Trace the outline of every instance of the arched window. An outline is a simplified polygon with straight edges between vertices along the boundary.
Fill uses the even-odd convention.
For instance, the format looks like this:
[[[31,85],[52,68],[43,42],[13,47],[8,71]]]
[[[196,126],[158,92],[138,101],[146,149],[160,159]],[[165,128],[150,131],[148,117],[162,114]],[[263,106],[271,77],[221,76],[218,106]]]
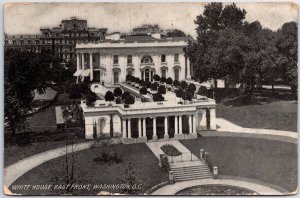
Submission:
[[[150,76],[149,73],[150,75],[149,69],[146,69],[145,72],[145,81],[150,81]]]
[[[151,57],[149,56],[144,56],[142,59],[141,63],[152,63],[153,61]]]
[[[178,80],[179,82],[179,69],[175,69],[174,71],[175,75],[175,80]]]

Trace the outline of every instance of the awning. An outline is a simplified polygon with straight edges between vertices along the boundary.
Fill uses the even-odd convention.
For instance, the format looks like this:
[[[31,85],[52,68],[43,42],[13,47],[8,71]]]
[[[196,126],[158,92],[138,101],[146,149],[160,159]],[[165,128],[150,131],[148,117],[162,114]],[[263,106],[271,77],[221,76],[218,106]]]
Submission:
[[[89,76],[90,72],[90,69],[86,69],[82,72],[81,76],[85,77]]]
[[[72,75],[75,76],[80,76],[83,71],[84,70],[78,70]]]

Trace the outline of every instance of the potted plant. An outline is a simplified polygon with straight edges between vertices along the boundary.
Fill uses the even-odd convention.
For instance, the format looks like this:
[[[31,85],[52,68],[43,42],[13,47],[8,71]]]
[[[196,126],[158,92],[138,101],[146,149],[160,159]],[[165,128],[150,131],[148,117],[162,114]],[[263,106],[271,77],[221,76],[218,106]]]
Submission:
[[[164,83],[165,85],[166,79],[165,77],[161,77],[160,81],[163,85]]]
[[[184,94],[182,89],[178,89],[176,90],[175,91],[176,97],[180,98],[180,101],[182,97],[183,99],[183,94]],[[177,103],[179,104],[183,104],[181,100],[180,102]]]
[[[171,86],[173,82],[172,78],[170,77],[169,76],[166,80],[166,84],[167,84],[168,91],[171,91]]]
[[[179,87],[180,86],[180,82],[178,80],[174,80],[173,83],[174,88],[175,87]]]
[[[162,94],[166,94],[166,90],[165,86],[161,85],[158,87],[158,93]]]
[[[156,73],[153,77],[154,81],[160,81],[160,78]]]
[[[109,106],[111,106],[111,104],[112,106],[111,101],[114,101],[114,95],[111,91],[107,91],[105,95],[105,101],[108,101],[109,102]]]

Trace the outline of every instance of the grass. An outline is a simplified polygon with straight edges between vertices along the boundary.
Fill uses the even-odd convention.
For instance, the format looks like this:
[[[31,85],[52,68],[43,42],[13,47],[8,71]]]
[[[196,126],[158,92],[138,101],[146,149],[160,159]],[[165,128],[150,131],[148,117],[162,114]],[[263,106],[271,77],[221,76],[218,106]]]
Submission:
[[[201,137],[201,138],[190,140],[181,140],[180,142],[188,148],[194,154],[199,157],[199,152],[200,148],[204,148],[209,154],[212,160],[214,166],[219,167],[219,174],[223,175],[236,176],[255,179],[281,187],[290,192],[295,191],[298,185],[297,170],[298,170],[297,161],[297,144],[253,138],[227,137]]]
[[[23,159],[34,155],[39,153],[65,146],[66,141],[52,141],[50,142],[36,142],[24,147],[17,146],[17,145],[5,147],[4,152],[4,167],[8,166],[18,161]],[[76,139],[78,140],[73,140],[77,143],[83,142],[87,140],[81,139]]]
[[[158,165],[158,159],[156,158],[145,144],[134,144],[128,145],[119,144],[115,145],[110,145],[109,152],[116,152],[121,159],[121,163],[110,162],[108,163],[95,162],[93,159],[100,156],[90,149],[77,152],[75,156],[75,178],[77,184],[89,184],[96,185],[119,184],[119,180],[122,176],[127,165],[129,159],[133,160],[137,178],[140,180],[144,191],[149,189],[155,185],[168,180],[167,179],[168,175],[161,170]],[[65,171],[64,164],[65,157],[61,157],[50,161],[35,168],[28,172],[17,180],[13,185],[18,184],[37,184],[41,185],[46,184],[65,184],[53,179],[58,175],[63,176]],[[15,191],[15,193],[20,193],[24,195],[33,195],[48,194],[57,195],[62,192],[55,190],[41,190],[37,191],[31,190],[28,191],[24,190],[22,191]],[[117,192],[117,190],[115,189],[110,188],[105,190],[98,189],[82,190],[75,190],[73,194],[88,195],[94,195],[102,191]]]
[[[43,130],[56,130],[56,121],[55,108],[54,106],[50,106],[50,107],[36,114],[29,118],[29,129],[36,131]]]
[[[285,130],[290,131],[297,132],[297,102],[293,98],[288,92],[277,92],[273,94],[268,90],[264,90],[256,91],[252,103],[247,105],[242,103],[241,100],[233,90],[229,91],[227,96],[224,90],[220,90],[219,102],[216,108],[217,117],[224,118],[234,123],[244,127],[253,128],[260,128],[280,130]]]

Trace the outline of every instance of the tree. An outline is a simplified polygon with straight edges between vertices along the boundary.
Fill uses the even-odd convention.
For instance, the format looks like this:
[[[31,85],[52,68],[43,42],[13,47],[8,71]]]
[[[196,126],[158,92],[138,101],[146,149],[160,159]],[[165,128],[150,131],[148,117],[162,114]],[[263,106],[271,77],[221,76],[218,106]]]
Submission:
[[[15,135],[17,129],[20,129],[20,126],[25,126],[26,122],[26,116],[31,108],[30,105],[33,99],[32,95],[32,91],[36,90],[40,93],[43,93],[47,87],[51,86],[53,82],[57,82],[58,79],[56,74],[53,69],[54,68],[63,70],[61,64],[59,60],[52,51],[44,51],[40,53],[36,53],[32,52],[15,50],[7,49],[9,50],[5,50],[4,57],[5,57],[4,64],[4,111],[5,109],[4,115],[7,120],[13,136]],[[24,131],[26,129],[23,127]]]
[[[130,94],[130,93],[126,91],[124,91],[124,93],[122,95],[122,100],[125,101],[125,98],[131,95]]]
[[[160,79],[160,78],[156,73],[153,77],[153,78],[155,81],[159,81]]]
[[[162,94],[166,94],[166,90],[165,86],[161,85],[158,87],[158,93]]]
[[[161,77],[160,81],[161,83],[165,83],[166,82],[166,78],[165,77]]]
[[[297,50],[298,49],[297,42],[297,31],[298,27],[296,22],[288,22],[284,24],[283,24],[282,28],[278,30],[278,38],[276,42],[276,46],[280,54],[280,56],[279,63],[282,69],[284,76],[283,76],[285,80],[291,87],[292,92],[296,97],[297,95],[297,78],[298,80],[297,69],[298,64],[297,59],[298,59]]]
[[[153,91],[157,91],[158,85],[154,83],[152,83],[150,89]]]
[[[147,80],[146,82],[145,80],[145,84],[146,88],[150,88],[152,83],[151,82]]]
[[[136,103],[135,102],[135,100],[133,96],[129,95],[125,97],[124,103],[128,105]]]
[[[191,101],[193,97],[194,93],[190,90],[187,89],[183,94],[183,97],[181,97],[185,100],[187,100]]]
[[[186,34],[182,31],[178,29],[174,29],[172,30],[168,32],[167,31],[167,36],[170,37],[186,37]]]
[[[160,94],[162,93],[157,93],[153,94],[153,101],[156,102],[164,101],[164,97]]]
[[[136,194],[141,193],[142,189],[141,188],[137,188],[137,184],[141,184],[142,181],[137,177],[136,172],[135,165],[132,159],[133,158],[130,158],[128,164],[127,162],[127,166],[123,172],[118,182],[122,183],[120,184],[124,184],[129,187],[124,188],[120,188],[120,193]]]
[[[168,77],[166,80],[166,84],[171,85],[172,85],[173,81],[171,77]]]
[[[139,90],[140,94],[145,95],[147,94],[147,90],[146,87],[144,87],[140,88],[140,92]]]
[[[122,89],[118,87],[114,89],[114,93],[113,93],[115,97],[121,97],[122,95]]]
[[[114,95],[111,91],[107,91],[105,95],[105,101],[110,101],[108,102],[114,101]]]
[[[183,99],[184,91],[182,89],[178,89],[175,91],[176,97],[177,97],[181,99],[182,97]]]
[[[198,94],[203,96],[207,96],[207,88],[204,86],[200,86],[198,90]]]
[[[180,82],[178,80],[174,80],[173,83],[173,84],[175,87],[179,87],[180,86]]]
[[[126,81],[129,82],[131,81],[133,76],[129,74],[127,74],[126,77]]]
[[[72,99],[77,99],[81,98],[81,94],[82,92],[80,84],[71,84],[68,88],[69,98]]]

